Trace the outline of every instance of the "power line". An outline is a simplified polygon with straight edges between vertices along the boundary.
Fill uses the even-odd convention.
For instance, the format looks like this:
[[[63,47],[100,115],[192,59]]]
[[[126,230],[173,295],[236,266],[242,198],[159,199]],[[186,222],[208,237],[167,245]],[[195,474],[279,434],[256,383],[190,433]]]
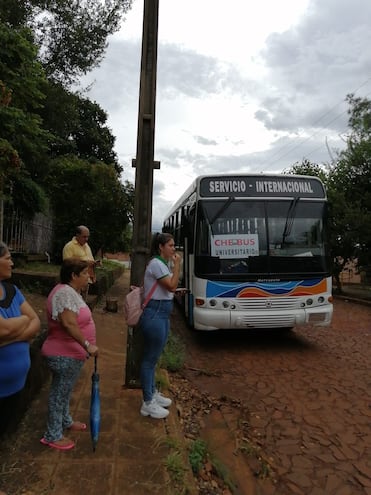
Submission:
[[[284,158],[297,148],[301,146],[306,142],[310,140],[322,131],[322,129],[319,129],[306,138],[300,142],[294,145],[286,144],[282,146],[274,152],[270,159],[271,160],[278,155],[282,151],[289,147],[288,151],[281,155],[276,159],[270,162],[272,164],[276,163]],[[345,102],[342,100],[335,105],[318,118],[317,120],[313,122],[312,126],[314,126],[320,122],[335,109],[340,105]],[[324,126],[327,126],[334,122],[343,116],[349,110],[347,109],[329,121],[324,124]],[[371,81],[371,77],[370,77],[351,93],[354,94],[358,91],[370,81]],[[322,147],[321,146],[316,148],[315,152]],[[371,92],[369,92],[364,96],[367,97]],[[298,137],[304,134],[303,130]],[[314,151],[309,152],[311,155]]]

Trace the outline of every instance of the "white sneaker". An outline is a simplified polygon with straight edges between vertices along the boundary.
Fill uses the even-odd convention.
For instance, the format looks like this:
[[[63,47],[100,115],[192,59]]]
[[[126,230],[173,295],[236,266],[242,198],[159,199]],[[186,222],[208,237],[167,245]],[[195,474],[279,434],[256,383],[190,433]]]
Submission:
[[[161,419],[165,418],[169,415],[169,411],[166,409],[162,407],[153,399],[149,402],[143,402],[140,412],[143,416],[149,416],[156,419]]]
[[[156,390],[153,395],[153,400],[160,406],[164,408],[165,408],[169,407],[172,403],[172,400],[169,398],[164,396],[159,392]]]

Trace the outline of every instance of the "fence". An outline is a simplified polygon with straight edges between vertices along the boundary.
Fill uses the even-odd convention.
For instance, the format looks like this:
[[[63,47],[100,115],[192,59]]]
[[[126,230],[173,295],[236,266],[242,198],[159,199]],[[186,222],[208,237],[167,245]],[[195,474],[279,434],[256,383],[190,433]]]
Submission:
[[[51,218],[41,213],[36,214],[32,220],[24,220],[17,210],[6,214],[4,220],[3,239],[12,252],[44,254],[46,252],[51,252],[53,235],[53,226]]]

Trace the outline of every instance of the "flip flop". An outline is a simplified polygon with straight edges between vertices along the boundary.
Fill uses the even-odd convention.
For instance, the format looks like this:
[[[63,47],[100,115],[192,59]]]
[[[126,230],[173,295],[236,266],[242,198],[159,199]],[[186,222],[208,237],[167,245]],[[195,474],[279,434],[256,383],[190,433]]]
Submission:
[[[77,421],[75,422],[73,422],[67,429],[71,431],[84,431],[87,429],[87,425],[84,423]]]
[[[49,442],[43,437],[42,439],[41,437],[40,443],[42,444],[58,450],[69,450],[75,447],[75,443],[71,440],[67,443],[63,445],[64,444],[58,444],[54,442],[53,441]]]

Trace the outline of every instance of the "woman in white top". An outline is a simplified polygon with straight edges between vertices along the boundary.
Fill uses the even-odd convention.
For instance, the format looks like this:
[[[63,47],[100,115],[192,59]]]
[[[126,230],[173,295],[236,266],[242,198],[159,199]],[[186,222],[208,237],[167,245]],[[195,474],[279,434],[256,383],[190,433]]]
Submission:
[[[173,306],[173,297],[178,285],[181,259],[180,255],[175,252],[175,246],[173,236],[167,232],[154,235],[151,252],[152,257],[145,270],[144,283],[144,298],[147,296],[154,284],[157,284],[150,301],[146,306],[140,320],[140,324],[144,341],[144,347],[141,366],[141,382],[143,393],[143,402],[140,413],[144,416],[150,416],[157,419],[167,418],[169,412],[166,408],[171,405],[171,399],[165,397],[155,389],[155,372],[158,361],[167,341],[170,327],[170,316]],[[173,264],[171,272],[169,265],[170,260]]]
[[[69,408],[70,400],[74,386],[79,376],[84,363],[89,355],[95,356],[99,353],[96,344],[96,330],[90,309],[79,292],[87,286],[89,278],[88,262],[75,258],[71,258],[63,261],[60,272],[60,281],[49,294],[47,302],[48,334],[42,348],[42,352],[51,371],[52,377],[48,401],[48,416],[46,432],[41,440],[41,444],[60,450],[70,450],[76,445],[72,440],[62,434],[64,430],[75,431],[82,431],[87,429],[86,424],[72,419]]]

